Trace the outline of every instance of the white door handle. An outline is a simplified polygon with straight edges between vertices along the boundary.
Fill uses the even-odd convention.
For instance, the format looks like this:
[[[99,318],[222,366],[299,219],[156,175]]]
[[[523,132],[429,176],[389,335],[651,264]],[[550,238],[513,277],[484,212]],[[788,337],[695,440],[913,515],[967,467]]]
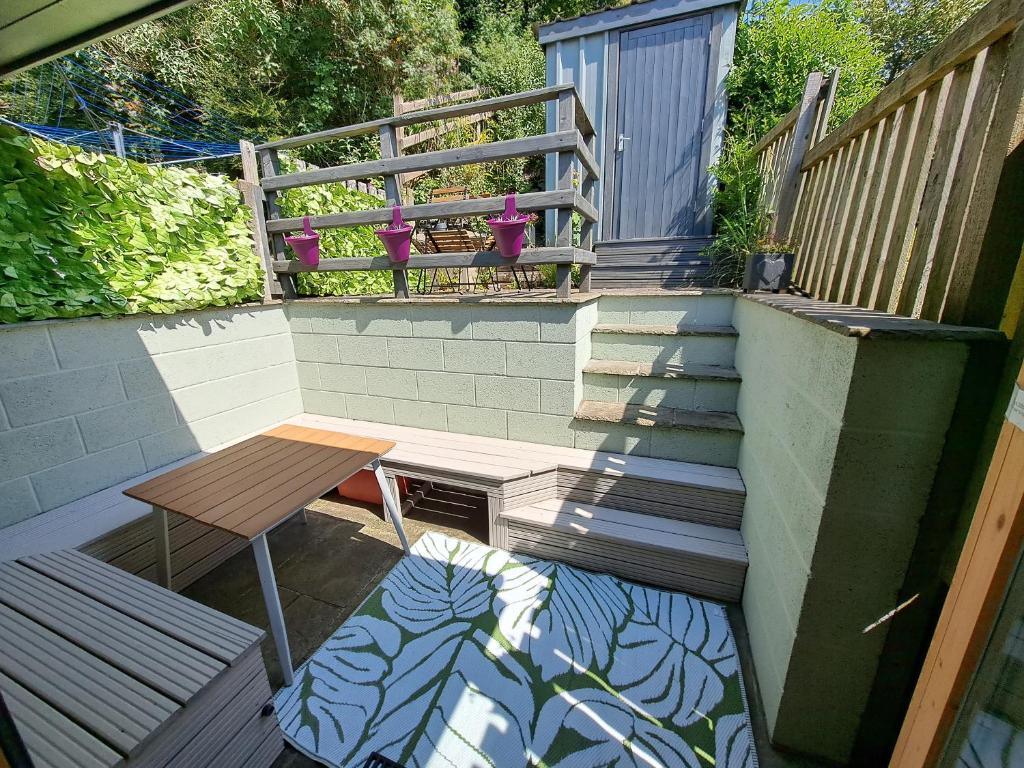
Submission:
[[[625,142],[630,141],[631,138],[623,134],[619,134],[617,142],[617,151],[620,152],[624,151],[625,146]]]

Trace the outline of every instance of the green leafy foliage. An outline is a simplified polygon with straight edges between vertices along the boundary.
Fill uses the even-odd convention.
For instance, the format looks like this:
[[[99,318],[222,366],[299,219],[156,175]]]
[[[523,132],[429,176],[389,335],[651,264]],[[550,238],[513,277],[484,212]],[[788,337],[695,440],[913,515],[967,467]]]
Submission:
[[[841,75],[831,118],[833,126],[843,121],[875,95],[881,87],[883,59],[876,51],[867,27],[859,20],[851,6],[843,1],[818,5],[790,4],[785,0],[755,0],[738,30],[734,65],[728,79],[731,131],[755,140],[769,130],[800,101],[808,73],[817,70],[827,74],[839,67]]]
[[[464,52],[453,0],[226,0],[209,0],[137,27],[102,44],[112,56],[184,93],[203,107],[214,109],[242,125],[255,136],[275,139],[391,115],[393,94],[400,88],[407,98],[416,98],[451,90],[466,83],[457,66]],[[306,159],[323,165],[368,158],[376,150],[372,138],[321,144],[305,153]]]
[[[985,4],[985,0],[857,0],[856,11],[858,17],[868,29],[875,47],[884,58],[884,74],[886,82],[890,82],[958,27]]]
[[[209,306],[223,306],[260,298],[263,275],[252,248],[246,213],[237,190],[229,178],[188,169],[151,166],[84,152],[68,146],[38,141],[4,128],[0,130],[0,276],[0,322],[91,315],[116,315],[143,312],[166,313]]]
[[[717,220],[717,238],[703,252],[712,259],[711,275],[717,285],[724,287],[738,286],[742,280],[747,259],[755,252],[769,224],[769,217],[760,202],[761,178],[750,143],[730,137],[721,158],[711,170],[721,184],[713,197]]]

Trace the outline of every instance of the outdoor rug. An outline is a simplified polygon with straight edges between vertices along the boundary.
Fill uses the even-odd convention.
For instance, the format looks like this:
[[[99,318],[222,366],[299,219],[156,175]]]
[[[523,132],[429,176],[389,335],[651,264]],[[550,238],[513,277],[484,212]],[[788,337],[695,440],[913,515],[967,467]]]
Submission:
[[[615,578],[431,533],[422,537],[363,604],[299,670],[294,684],[276,695],[277,710],[286,737],[297,749],[329,765],[358,768],[375,751],[409,768],[485,768],[631,766],[678,768],[751,768],[757,765],[734,641],[722,606],[683,595],[635,585]]]

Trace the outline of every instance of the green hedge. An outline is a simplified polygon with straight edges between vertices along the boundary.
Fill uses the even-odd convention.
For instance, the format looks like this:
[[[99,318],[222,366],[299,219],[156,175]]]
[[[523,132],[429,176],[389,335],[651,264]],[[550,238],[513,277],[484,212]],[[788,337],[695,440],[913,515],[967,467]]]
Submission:
[[[257,300],[262,297],[262,268],[254,254],[246,209],[232,179],[187,168],[151,166],[31,138],[0,127],[0,323],[94,315],[111,316],[143,312],[164,313]],[[338,185],[293,190],[282,197],[286,215],[316,214],[379,207],[378,199]],[[302,275],[298,283],[301,294],[323,295],[390,292],[391,274],[385,272]],[[383,254],[380,242],[368,227],[323,232],[323,257]]]
[[[108,316],[141,312],[167,313],[208,306],[223,306],[261,297],[262,274],[251,244],[245,209],[231,179],[190,169],[152,166],[84,152],[61,144],[43,142],[3,129],[0,137],[0,322],[100,314]]]

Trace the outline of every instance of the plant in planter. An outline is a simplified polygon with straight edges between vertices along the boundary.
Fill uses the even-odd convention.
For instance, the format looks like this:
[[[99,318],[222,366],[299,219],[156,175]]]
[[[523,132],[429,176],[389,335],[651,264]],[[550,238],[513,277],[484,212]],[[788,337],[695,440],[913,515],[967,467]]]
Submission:
[[[769,290],[776,293],[789,287],[791,278],[794,255],[794,250],[791,244],[786,241],[770,236],[758,240],[753,252],[746,256],[744,275],[742,285],[743,291]]]
[[[723,287],[740,287],[746,290],[783,290],[788,286],[793,260],[792,249],[789,244],[767,235],[771,228],[772,216],[761,202],[762,179],[750,145],[730,138],[726,150],[712,171],[721,184],[715,195],[717,233],[715,240],[702,252],[711,258],[710,276],[716,285]]]

